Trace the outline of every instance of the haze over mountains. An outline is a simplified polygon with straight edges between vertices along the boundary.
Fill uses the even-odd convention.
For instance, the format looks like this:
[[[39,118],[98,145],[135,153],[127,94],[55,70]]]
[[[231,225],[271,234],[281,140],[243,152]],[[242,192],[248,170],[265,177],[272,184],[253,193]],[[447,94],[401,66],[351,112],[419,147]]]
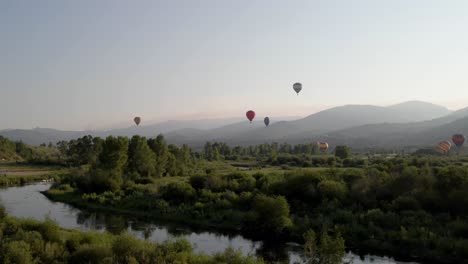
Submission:
[[[194,147],[201,147],[207,141],[222,141],[232,145],[258,144],[268,142],[278,142],[303,143],[318,140],[328,141],[332,147],[337,144],[347,144],[355,148],[386,147],[397,147],[431,145],[438,140],[449,139],[453,133],[468,133],[468,107],[457,111],[453,112],[444,107],[420,101],[411,101],[386,107],[367,105],[348,105],[331,108],[302,118],[280,118],[270,117],[272,122],[268,128],[263,125],[263,117],[257,116],[255,121],[250,124],[245,118],[233,119],[199,120],[187,121],[169,121],[156,124],[135,126],[127,128],[104,131],[63,131],[39,128],[30,130],[1,130],[0,135],[15,140],[21,140],[26,143],[36,144],[68,140],[89,134],[102,137],[113,135],[131,136],[137,134],[148,137],[153,137],[162,132],[168,141],[175,144],[188,144]]]

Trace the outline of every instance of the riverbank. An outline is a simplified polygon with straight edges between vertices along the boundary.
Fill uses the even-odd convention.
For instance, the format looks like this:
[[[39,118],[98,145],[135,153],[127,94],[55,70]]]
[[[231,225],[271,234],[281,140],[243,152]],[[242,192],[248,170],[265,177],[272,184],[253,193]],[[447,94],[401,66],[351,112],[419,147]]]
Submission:
[[[178,223],[189,227],[193,229],[212,231],[230,235],[235,235],[239,234],[252,239],[260,239],[257,237],[249,236],[249,234],[242,231],[240,227],[242,223],[241,216],[237,216],[236,218],[220,217],[219,222],[212,219],[214,221],[207,221],[206,218],[198,218],[201,216],[193,213],[194,208],[185,206],[176,208],[172,207],[171,211],[161,207],[166,207],[159,203],[160,207],[149,208],[151,205],[149,201],[155,197],[146,197],[142,196],[129,198],[110,203],[103,201],[99,203],[94,202],[89,199],[83,199],[83,195],[73,190],[65,190],[52,189],[40,192],[52,201],[68,204],[83,210],[97,211],[107,213],[112,213],[134,217],[149,220],[156,220],[159,222]],[[233,214],[232,210],[224,212],[227,214]],[[235,212],[241,215],[242,212]]]
[[[237,234],[211,231],[203,228],[194,228],[172,221],[162,221],[130,215],[124,215],[98,210],[82,210],[64,203],[52,201],[40,193],[50,188],[50,184],[37,183],[18,187],[12,187],[0,190],[0,199],[6,207],[9,215],[21,218],[28,218],[43,221],[45,217],[49,217],[60,226],[67,229],[74,229],[82,231],[102,232],[106,231],[116,235],[126,231],[140,239],[157,243],[182,238],[190,242],[196,254],[214,255],[229,248],[241,251],[244,256],[253,256],[262,257],[276,263],[301,263],[300,253],[302,248],[297,246],[278,244],[266,244],[259,241],[252,241]]]
[[[221,233],[200,228],[196,229],[171,221],[150,220],[149,218],[138,218],[133,215],[123,215],[116,213],[108,213],[101,210],[81,210],[60,202],[53,202],[40,193],[50,188],[50,184],[43,184],[39,183],[0,190],[0,200],[5,204],[9,215],[22,218],[28,218],[43,221],[45,216],[49,217],[61,227],[67,229],[73,229],[82,231],[101,232],[107,231],[113,234],[119,234],[127,231],[137,238],[159,243],[176,238],[183,238],[189,241],[192,245],[196,254],[214,255],[229,248],[240,250],[244,256],[253,255],[264,258],[267,263],[302,263],[301,253],[303,249],[301,245],[291,243],[281,244],[276,244],[272,241],[268,243],[250,240],[238,235]],[[348,262],[352,260],[354,264],[370,264],[374,263],[385,264],[397,264],[393,259],[374,255],[358,256],[349,252],[344,261]]]
[[[36,166],[24,164],[8,163],[0,163],[0,188],[4,187],[19,186],[30,183],[35,182],[45,182],[45,183],[57,181],[65,174],[67,170],[60,167],[42,166]]]
[[[51,174],[49,175],[36,175],[12,176],[0,176],[0,187],[4,188],[5,187],[19,186],[30,183],[37,182],[51,183],[59,179],[60,177],[59,175],[55,174]]]
[[[163,214],[160,209],[150,209],[148,202],[150,199],[157,200],[153,197],[147,197],[139,196],[138,198],[126,199],[117,199],[119,202],[111,202],[108,200],[101,200],[102,204],[97,203],[98,199],[82,199],[87,196],[80,194],[72,189],[66,190],[51,189],[40,192],[52,201],[56,202],[60,202],[71,205],[83,210],[98,211],[102,213],[107,213],[115,215],[123,215],[129,217],[150,221],[156,220],[160,223],[167,223],[186,226],[193,230],[203,230],[209,232],[221,233],[225,235],[241,235],[246,238],[263,242],[268,244],[273,243],[277,245],[289,243],[304,243],[300,238],[300,234],[292,234],[280,237],[278,236],[276,240],[266,237],[252,236],[252,234],[239,228],[243,223],[241,219],[221,222],[209,222],[206,217],[193,213],[195,209],[186,206],[173,210],[180,213],[183,209],[185,213],[173,214],[167,213]],[[379,251],[367,249],[353,247],[348,249],[363,256],[374,253],[384,257],[390,253],[384,250]],[[407,259],[399,258],[403,261],[415,261],[416,259]],[[246,213],[236,212],[237,214],[242,213],[244,217],[248,217]],[[139,205],[143,207],[137,207],[129,208],[129,206],[134,206]],[[227,219],[227,217],[222,217],[219,219]],[[232,214],[232,211],[226,211]]]
[[[193,248],[187,240],[181,239],[157,243],[140,240],[129,234],[112,235],[108,233],[88,232],[83,232],[75,230],[62,229],[49,219],[38,221],[30,219],[21,219],[5,216],[4,211],[0,206],[0,230],[1,238],[0,263],[7,263],[138,263],[144,264],[157,263],[205,263],[209,264],[222,263],[240,263],[263,264],[263,260],[250,256],[243,256],[241,252],[230,249],[212,256],[194,253]]]

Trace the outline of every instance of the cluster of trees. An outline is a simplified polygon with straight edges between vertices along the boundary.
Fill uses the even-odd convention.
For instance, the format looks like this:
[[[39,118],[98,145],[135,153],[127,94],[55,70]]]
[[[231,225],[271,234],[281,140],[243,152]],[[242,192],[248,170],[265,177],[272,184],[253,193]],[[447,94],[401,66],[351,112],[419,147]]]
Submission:
[[[293,145],[286,143],[279,144],[277,143],[256,145],[244,147],[239,146],[231,147],[225,143],[219,142],[207,142],[204,147],[202,152],[200,153],[200,157],[210,161],[217,161],[221,160],[232,161],[255,161],[264,164],[276,166],[311,167],[327,167],[334,166],[338,162],[350,159],[351,155],[351,151],[348,146],[340,145],[335,147],[334,156],[321,152],[316,144],[301,144]]]
[[[331,156],[313,157],[320,152],[315,144],[304,144],[292,145],[285,143],[281,144],[275,143],[244,147],[239,146],[233,147],[221,142],[207,142],[202,151],[198,152],[193,151],[185,145],[178,147],[174,145],[168,145],[165,141],[163,135],[148,140],[138,136],[129,139],[128,146],[133,148],[128,154],[135,154],[136,158],[132,161],[135,167],[139,167],[136,172],[147,176],[186,175],[191,172],[190,168],[196,160],[218,161],[225,160],[229,161],[252,160],[272,165],[282,165],[306,167],[319,166],[331,166],[336,163]],[[0,136],[0,159],[23,161],[30,163],[69,166],[75,167],[96,164],[101,153],[105,139],[88,135],[68,141],[60,141],[55,146],[43,144],[38,147],[29,146],[21,142],[13,142]],[[345,146],[337,146],[335,150],[335,156],[342,160],[350,158],[350,149]],[[149,165],[134,164],[139,163],[148,163]],[[190,163],[186,167],[183,163]],[[142,168],[146,166],[150,168]]]
[[[51,263],[94,264],[110,263],[123,264],[138,263],[142,264],[149,263],[172,263],[215,264],[220,263],[247,264],[265,263],[260,259],[249,257],[244,257],[240,252],[230,249],[212,256],[194,253],[191,244],[185,240],[167,241],[161,244],[157,244],[137,239],[129,234],[112,235],[108,233],[101,233],[95,232],[87,233],[60,229],[54,222],[48,219],[42,222],[28,219],[24,220],[7,217],[4,209],[0,206],[0,263],[14,264]]]
[[[306,167],[319,166],[334,166],[337,160],[332,156],[315,157],[311,155],[319,150],[314,144],[295,145],[283,144],[264,144],[256,146],[231,148],[224,143],[206,143],[203,152],[194,152],[186,144],[179,147],[166,143],[163,136],[159,135],[155,138],[148,139],[138,136],[134,136],[129,139],[125,137],[114,137],[110,136],[104,139],[87,136],[69,141],[62,141],[57,143],[57,148],[60,153],[61,162],[74,167],[88,165],[89,170],[81,180],[80,185],[81,189],[92,192],[102,192],[110,190],[117,190],[127,179],[139,183],[151,182],[152,179],[165,176],[191,176],[197,171],[200,159],[209,161],[238,159],[240,156],[261,161],[269,162],[273,165],[282,165]],[[343,147],[337,147],[337,154],[341,157],[349,157],[349,148]]]
[[[232,147],[222,142],[207,142],[204,147],[202,154],[207,160],[219,160],[223,159],[228,160],[247,160],[253,158],[257,159],[258,161],[267,159],[274,163],[280,155],[297,155],[301,154],[306,155],[316,155],[321,153],[317,145],[318,144],[301,144],[293,145],[286,143],[278,144],[278,143],[254,145],[245,147],[240,146]],[[349,158],[351,154],[348,146],[337,146],[335,149],[336,156],[342,159]]]
[[[174,145],[168,145],[161,134],[155,138],[146,139],[145,137],[135,136],[129,139],[125,137],[116,137],[110,136],[104,139],[87,136],[67,142],[62,140],[57,145],[65,160],[65,162],[71,166],[79,166],[88,165],[89,170],[84,172],[80,180],[79,184],[82,189],[91,192],[96,192],[113,191],[118,190],[125,181],[130,180],[139,183],[145,183],[150,182],[155,178],[166,176],[191,175],[196,168],[196,157],[190,148],[185,145],[178,147]]]
[[[52,146],[41,146],[35,147],[27,145],[20,141],[14,142],[4,137],[0,136],[0,161],[6,161],[27,162],[31,164],[41,164],[48,165],[59,164],[59,152]]]

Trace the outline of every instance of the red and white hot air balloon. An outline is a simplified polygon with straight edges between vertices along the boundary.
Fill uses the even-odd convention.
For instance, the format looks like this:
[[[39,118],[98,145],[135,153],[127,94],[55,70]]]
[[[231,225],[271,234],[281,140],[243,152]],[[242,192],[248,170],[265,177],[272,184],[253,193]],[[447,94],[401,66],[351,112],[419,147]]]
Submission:
[[[456,134],[452,136],[452,140],[454,144],[458,147],[464,146],[463,145],[465,141],[465,136],[461,134]]]

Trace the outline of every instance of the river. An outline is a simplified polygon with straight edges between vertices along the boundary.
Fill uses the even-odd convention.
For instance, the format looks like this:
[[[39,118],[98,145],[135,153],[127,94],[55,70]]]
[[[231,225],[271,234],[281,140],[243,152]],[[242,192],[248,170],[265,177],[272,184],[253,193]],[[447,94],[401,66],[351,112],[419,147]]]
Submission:
[[[143,221],[132,217],[106,214],[98,212],[84,211],[60,202],[53,202],[39,192],[50,189],[50,184],[37,183],[23,186],[0,189],[0,199],[10,216],[22,218],[33,218],[41,221],[46,217],[51,217],[60,227],[85,231],[95,230],[116,233],[126,230],[130,233],[140,238],[156,242],[161,242],[169,239],[184,238],[191,242],[196,252],[210,254],[222,251],[229,247],[240,250],[246,255],[248,254],[260,256],[270,260],[279,260],[291,263],[301,263],[301,245],[293,244],[270,245],[259,241],[252,241],[241,236],[194,230],[188,227],[166,223],[157,223],[149,221]],[[350,253],[345,258],[346,263],[350,261],[355,264],[367,264],[371,263],[386,264],[392,264],[401,263],[385,257],[370,256],[360,257]]]

